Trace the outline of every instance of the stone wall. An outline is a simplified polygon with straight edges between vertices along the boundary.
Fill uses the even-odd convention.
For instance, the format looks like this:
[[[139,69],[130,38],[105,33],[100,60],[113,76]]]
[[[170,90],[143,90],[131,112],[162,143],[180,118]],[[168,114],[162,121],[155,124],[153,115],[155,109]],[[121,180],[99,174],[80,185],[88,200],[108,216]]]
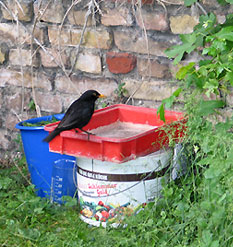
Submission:
[[[63,112],[83,91],[93,88],[108,96],[106,102],[110,104],[122,100],[119,96],[121,86],[123,82],[131,99],[128,103],[157,107],[163,98],[170,96],[176,86],[172,79],[173,68],[172,63],[165,55],[164,50],[169,47],[179,42],[178,34],[192,32],[193,27],[197,24],[199,15],[203,14],[202,9],[197,6],[186,8],[182,0],[141,0],[106,0],[102,1],[86,0],[75,1],[49,0],[8,0],[1,1],[0,22],[0,146],[1,153],[14,150],[17,133],[13,126],[18,122],[36,115],[31,103],[32,99],[36,104],[37,114],[46,115]],[[207,12],[214,12],[218,17],[219,21],[224,21],[225,15],[233,10],[218,6],[217,0],[204,0],[202,5]]]

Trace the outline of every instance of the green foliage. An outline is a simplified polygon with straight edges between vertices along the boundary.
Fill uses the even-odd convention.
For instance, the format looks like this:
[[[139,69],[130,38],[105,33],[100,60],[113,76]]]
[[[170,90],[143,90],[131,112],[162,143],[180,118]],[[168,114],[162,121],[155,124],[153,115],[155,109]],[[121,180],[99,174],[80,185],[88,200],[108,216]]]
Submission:
[[[47,121],[41,121],[36,123],[24,122],[22,124],[23,126],[30,127],[39,127],[44,126],[50,123],[53,123],[59,121],[53,116],[52,115],[52,119]]]
[[[182,85],[168,99],[164,99],[158,111],[160,118],[164,120],[164,109],[171,106],[181,93],[184,101],[184,110],[188,116],[186,135],[183,142],[189,156],[188,171],[184,176],[167,184],[163,181],[162,197],[151,203],[136,215],[125,219],[127,226],[114,229],[109,226],[105,229],[90,227],[79,219],[79,209],[74,199],[64,198],[68,204],[61,206],[51,204],[46,200],[35,196],[34,187],[25,180],[28,172],[24,157],[14,160],[24,175],[24,178],[13,165],[0,170],[0,227],[1,233],[0,246],[22,247],[29,246],[41,246],[55,247],[59,246],[106,247],[112,246],[117,247],[137,247],[141,246],[150,247],[231,247],[233,243],[232,225],[233,211],[233,179],[233,134],[232,130],[233,122],[233,117],[226,118],[222,123],[217,118],[222,117],[221,109],[225,104],[223,95],[228,93],[228,87],[232,85],[233,78],[232,59],[232,36],[233,16],[229,15],[223,25],[216,24],[216,17],[212,13],[208,16],[202,16],[193,34],[180,36],[183,45],[171,48],[168,52],[169,56],[179,62],[184,53],[194,51],[202,52],[203,60],[198,63],[191,63],[181,68],[176,76]],[[216,99],[203,100],[203,95],[216,94]],[[123,83],[118,89],[121,96],[124,84]],[[191,3],[196,1],[186,1],[186,4]],[[221,2],[233,2],[221,0]]]
[[[14,165],[4,169],[0,169],[0,229],[1,233],[0,242],[0,246],[65,246],[82,246],[83,241],[88,239],[89,230],[86,224],[81,221],[78,216],[77,200],[75,205],[72,198],[65,198],[65,200],[69,202],[64,206],[58,206],[50,203],[49,201],[36,196],[34,192],[34,186],[28,184],[24,178],[27,177],[28,173],[25,158],[23,157],[19,159],[15,159],[15,161],[25,176],[23,178]]]
[[[157,115],[159,115],[160,119],[165,122],[166,121],[165,117],[165,113],[164,104],[163,103],[158,107],[157,111]]]
[[[176,64],[181,61],[182,58],[185,53],[189,53],[194,51],[199,52],[203,59],[198,63],[191,63],[181,68],[178,72],[176,76],[178,80],[185,80],[186,85],[189,89],[192,86],[199,88],[201,93],[205,93],[209,97],[213,93],[217,95],[220,93],[227,93],[228,86],[233,85],[233,68],[232,64],[233,58],[233,19],[232,15],[228,15],[225,24],[217,24],[215,15],[211,13],[209,16],[200,16],[200,23],[194,28],[194,32],[190,34],[181,35],[182,45],[173,47],[166,52],[169,57],[174,58],[174,63]]]
[[[126,93],[127,95],[127,90],[125,87],[124,89],[125,83],[120,83],[119,82],[118,87],[115,91],[115,92],[118,97],[119,98],[123,97]]]
[[[233,4],[233,0],[217,0],[218,3],[222,5],[231,4]],[[185,7],[186,6],[190,6],[195,3],[199,1],[197,0],[184,0]]]
[[[232,236],[233,198],[232,164],[233,156],[233,134],[231,130],[233,123],[233,118],[226,121],[215,124],[207,119],[199,110],[199,106],[203,101],[197,90],[187,96],[185,109],[189,114],[189,120],[187,124],[187,137],[184,142],[190,156],[187,174],[179,179],[168,184],[163,180],[162,197],[155,202],[150,203],[136,215],[130,217],[124,222],[127,226],[114,229],[109,226],[107,229],[90,227],[79,219],[79,209],[74,199],[65,197],[67,204],[60,206],[55,205],[44,199],[34,196],[34,186],[30,185],[14,166],[4,169],[0,169],[0,225],[1,233],[0,246],[33,246],[42,247],[46,246],[53,247],[59,246],[106,247],[112,246],[121,247],[138,247],[142,246],[167,247],[179,247],[188,246],[195,247],[218,246],[231,247],[233,242]],[[25,158],[15,160],[26,178],[28,173]]]
[[[161,120],[165,122],[166,121],[165,116],[165,107],[170,108],[173,104],[178,96],[179,96],[182,91],[181,87],[180,89],[179,87],[171,96],[163,100],[162,99],[162,103],[157,110],[157,115],[159,115]]]
[[[28,104],[28,109],[32,111],[35,111],[36,110],[36,106],[34,101],[32,98]]]
[[[180,179],[179,184],[175,183],[169,184],[164,190],[164,200],[163,209],[161,216],[163,219],[163,233],[161,237],[157,235],[160,246],[179,246],[232,246],[233,242],[232,233],[232,219],[233,213],[232,192],[232,180],[233,172],[232,168],[233,152],[233,134],[232,130],[233,122],[233,115],[230,116],[223,121],[219,122],[219,117],[224,120],[224,114],[221,113],[221,108],[225,107],[225,97],[227,96],[229,88],[233,85],[233,68],[232,64],[233,56],[233,14],[228,15],[225,24],[217,24],[215,14],[200,17],[200,22],[194,29],[193,33],[181,36],[182,45],[173,47],[167,51],[167,55],[174,60],[175,64],[179,63],[185,53],[199,52],[202,57],[201,61],[197,63],[193,62],[181,67],[176,75],[176,79],[180,81],[181,86],[179,92],[183,93],[184,109],[188,117],[186,133],[183,143],[191,153],[195,154],[190,164],[189,176]],[[160,118],[164,121],[164,112],[165,106],[170,107],[176,98],[174,93],[171,97],[163,100],[159,110]],[[231,3],[231,1],[220,1],[223,3]],[[166,228],[166,221],[170,223]],[[209,98],[215,96],[215,100]],[[163,244],[162,238],[166,239]],[[204,93],[207,97],[203,97]]]
[[[233,15],[229,14],[226,19],[225,23],[221,24],[217,23],[215,15],[212,13],[208,15],[200,16],[200,23],[196,25],[193,32],[189,34],[180,35],[180,37],[182,44],[170,48],[166,52],[169,58],[174,58],[174,64],[178,64],[181,60],[185,53],[197,52],[203,57],[198,63],[192,62],[180,68],[176,75],[176,79],[180,80],[185,90],[190,91],[197,90],[200,94],[204,94],[208,97],[215,95],[216,100],[208,100],[200,102],[199,109],[200,114],[202,111],[202,116],[206,116],[214,113],[216,108],[220,108],[224,106],[224,102],[230,86],[233,86],[233,67],[232,63],[233,59]],[[169,102],[173,103],[175,100],[174,94],[169,98],[162,101],[163,105],[159,109],[160,116],[163,116],[164,102]],[[216,99],[220,97],[221,101]],[[172,106],[169,103],[167,107]],[[163,117],[160,119],[164,120]]]
[[[224,122],[217,123],[217,115],[213,115],[214,118],[209,119],[209,114],[212,114],[212,110],[218,106],[210,106],[209,102],[204,103],[202,97],[197,92],[190,95],[185,107],[189,117],[187,124],[187,137],[185,140],[189,145],[198,147],[196,151],[196,156],[192,165],[200,172],[199,177],[201,183],[194,187],[193,190],[198,200],[192,204],[192,209],[195,209],[196,218],[194,220],[197,227],[197,240],[198,238],[201,246],[231,246],[232,241],[231,236],[231,231],[229,227],[232,216],[232,203],[229,195],[232,195],[231,187],[232,185],[232,162],[231,160],[233,152],[233,134],[231,131],[233,124],[233,118],[228,119]],[[216,101],[211,101],[212,104],[220,104]],[[195,177],[197,175],[195,171]]]
[[[166,52],[167,56],[170,58],[176,57],[175,58],[174,63],[175,65],[178,64],[179,60],[180,62],[182,58],[184,55],[186,51],[188,54],[195,50],[198,46],[197,42],[197,38],[195,34],[183,34],[179,36],[182,42],[182,45],[177,45],[172,47],[172,49],[168,49]]]
[[[192,4],[197,2],[197,0],[186,0],[184,2],[186,7],[187,6],[191,6]]]
[[[215,113],[216,108],[220,108],[224,106],[226,104],[222,101],[218,100],[211,100],[207,101],[201,100],[198,105],[197,108],[198,106],[198,112],[197,112],[200,117],[207,116],[211,114]]]

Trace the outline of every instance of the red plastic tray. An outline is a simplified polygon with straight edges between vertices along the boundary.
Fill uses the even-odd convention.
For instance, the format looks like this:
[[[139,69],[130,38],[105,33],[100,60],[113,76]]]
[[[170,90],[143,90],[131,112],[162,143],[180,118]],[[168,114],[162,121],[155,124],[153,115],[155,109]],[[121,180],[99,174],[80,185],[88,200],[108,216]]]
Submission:
[[[146,125],[152,126],[150,129],[130,137],[110,137],[94,135],[90,135],[88,140],[88,135],[82,132],[76,133],[75,130],[64,131],[49,143],[49,147],[50,151],[79,157],[79,156],[106,161],[119,163],[134,159],[137,157],[146,155],[168,146],[169,138],[180,138],[184,135],[185,121],[181,112],[165,111],[166,124],[161,121],[157,115],[157,110],[149,108],[139,107],[128,105],[119,104],[100,109],[95,111],[91,120],[83,129],[91,132],[95,129],[102,126],[111,126],[111,124],[118,122]],[[53,123],[45,126],[45,130],[50,132],[54,130],[58,123]]]

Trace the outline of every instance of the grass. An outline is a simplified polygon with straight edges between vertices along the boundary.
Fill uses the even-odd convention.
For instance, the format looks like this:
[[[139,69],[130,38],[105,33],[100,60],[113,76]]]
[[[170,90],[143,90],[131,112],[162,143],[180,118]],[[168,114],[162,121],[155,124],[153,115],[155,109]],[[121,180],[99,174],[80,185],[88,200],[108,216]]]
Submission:
[[[125,220],[127,227],[120,227],[116,229],[110,227],[104,228],[90,227],[79,219],[79,208],[75,199],[70,199],[66,205],[60,206],[55,205],[44,199],[35,196],[33,185],[29,183],[27,166],[23,155],[0,166],[0,246],[5,247],[45,246],[50,247],[68,246],[97,247],[101,246],[128,247],[146,246],[165,247],[183,247],[188,246],[199,247],[230,247],[233,243],[233,205],[232,201],[233,195],[232,165],[233,155],[233,135],[232,131],[233,119],[220,123],[215,124],[195,113],[189,117],[188,125],[189,137],[184,142],[189,154],[196,154],[190,155],[188,173],[179,179],[166,185],[164,183],[163,196],[158,203],[149,203],[142,212]],[[193,104],[189,107],[194,111]]]
[[[9,163],[9,166],[0,170],[0,175],[1,179],[0,186],[0,198],[1,202],[0,207],[0,227],[1,231],[0,242],[0,246],[78,246],[82,246],[82,242],[89,240],[89,230],[87,225],[80,221],[78,214],[78,206],[66,206],[62,207],[52,204],[48,201],[35,196],[33,186],[28,184],[28,182],[19,174],[17,169]],[[18,160],[18,165],[22,171],[26,173],[26,167],[25,158]]]
[[[45,246],[50,247],[70,246],[115,247],[153,246],[158,247],[232,247],[233,243],[233,164],[233,117],[222,123],[209,120],[207,115],[212,115],[213,106],[209,103],[203,106],[203,101],[197,101],[198,95],[194,95],[185,105],[186,111],[189,116],[188,127],[188,137],[185,144],[190,154],[195,153],[190,160],[188,173],[180,179],[167,185],[164,185],[163,196],[157,204],[151,203],[137,215],[126,219],[127,227],[114,229],[109,227],[105,229],[101,228],[90,227],[79,219],[79,208],[72,199],[64,206],[58,206],[51,204],[47,201],[35,196],[33,187],[28,181],[28,172],[24,156],[13,160],[0,164],[0,246],[9,247]],[[185,79],[186,73],[189,77],[186,84],[192,91],[192,87],[196,82],[198,88],[207,89],[207,92],[214,92],[218,89],[225,90],[225,85],[232,85],[232,32],[226,32],[227,35],[222,36],[232,22],[232,15],[228,19],[228,24],[216,28],[215,18],[212,13],[209,17],[202,17],[202,21],[194,34],[183,35],[184,46],[177,46],[174,55],[182,58],[180,50],[190,53],[190,47],[195,50],[204,36],[207,45],[204,50],[208,55],[213,56],[211,63],[202,63],[202,69],[195,70],[194,64],[190,67],[184,67],[177,79]],[[119,96],[124,93],[122,85],[118,89]],[[171,103],[176,95],[172,95],[167,103]],[[195,2],[186,0],[186,5]],[[30,108],[35,106],[32,100]],[[204,92],[199,90],[199,94]]]

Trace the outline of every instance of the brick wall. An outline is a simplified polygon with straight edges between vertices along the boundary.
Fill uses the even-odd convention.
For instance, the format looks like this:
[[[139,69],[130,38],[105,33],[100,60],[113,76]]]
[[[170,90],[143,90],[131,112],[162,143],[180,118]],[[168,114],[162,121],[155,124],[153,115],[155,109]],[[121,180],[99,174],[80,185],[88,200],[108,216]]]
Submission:
[[[13,126],[20,120],[24,120],[35,115],[35,111],[30,110],[28,105],[33,97],[38,106],[38,111],[43,115],[62,112],[85,90],[92,88],[108,96],[107,102],[111,104],[120,100],[115,91],[121,83],[124,83],[129,95],[134,95],[129,103],[157,107],[162,99],[169,96],[177,86],[172,81],[173,66],[171,62],[166,56],[163,50],[179,42],[178,33],[190,33],[197,22],[202,10],[194,6],[190,8],[185,7],[182,0],[157,1],[153,0],[142,0],[142,4],[137,0],[110,0],[100,1],[88,18],[86,14],[89,6],[91,11],[91,0],[74,1],[50,0],[39,0],[35,1],[29,0],[2,0],[0,15],[0,152],[12,151],[15,147],[14,139],[17,133]],[[220,20],[224,20],[226,14],[233,11],[218,5],[216,0],[204,0],[204,7],[207,12],[214,12]]]

